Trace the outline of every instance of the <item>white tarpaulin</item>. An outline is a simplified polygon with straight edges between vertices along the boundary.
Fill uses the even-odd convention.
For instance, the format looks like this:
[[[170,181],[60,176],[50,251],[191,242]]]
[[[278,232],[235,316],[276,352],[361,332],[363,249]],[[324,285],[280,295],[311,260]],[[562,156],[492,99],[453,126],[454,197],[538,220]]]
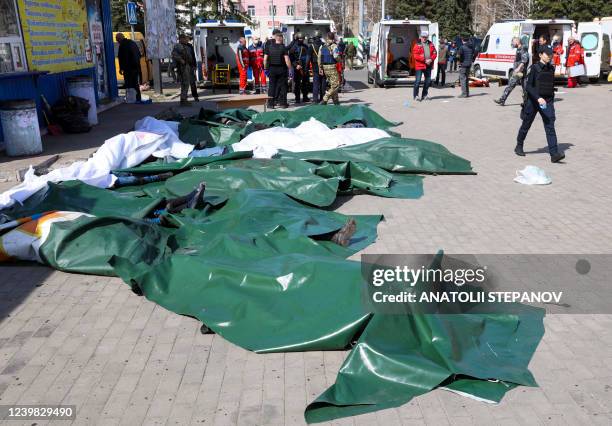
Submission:
[[[67,167],[54,170],[44,176],[36,176],[32,167],[26,173],[23,182],[0,195],[0,209],[11,206],[16,201],[21,203],[31,195],[43,188],[50,182],[58,182],[72,180],[80,180],[90,185],[103,188],[111,187],[117,178],[111,174],[112,170],[136,166],[152,155],[159,158],[170,156],[178,159],[187,157],[195,146],[183,143],[178,139],[178,123],[161,121],[150,117],[146,117],[135,124],[136,131],[118,135],[108,140],[86,161],[76,162]]]
[[[239,142],[232,145],[233,151],[253,151],[254,158],[271,158],[280,150],[300,152],[336,149],[340,147],[361,144],[390,136],[387,132],[374,128],[340,128],[330,129],[324,124],[311,117],[310,120],[302,123],[296,128],[275,127],[251,133]]]

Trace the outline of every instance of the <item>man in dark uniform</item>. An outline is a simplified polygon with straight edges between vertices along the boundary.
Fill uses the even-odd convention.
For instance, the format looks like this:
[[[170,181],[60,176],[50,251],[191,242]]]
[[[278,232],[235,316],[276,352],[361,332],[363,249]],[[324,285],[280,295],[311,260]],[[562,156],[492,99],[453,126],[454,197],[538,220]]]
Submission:
[[[527,70],[529,61],[529,54],[527,48],[522,43],[520,37],[514,37],[512,40],[513,45],[516,49],[515,60],[513,66],[513,73],[500,99],[494,99],[494,102],[501,106],[504,106],[505,102],[512,91],[520,83],[524,93],[523,83],[525,74]]]
[[[529,130],[538,112],[542,118],[551,160],[554,164],[566,158],[563,153],[559,153],[556,134],[554,125],[555,121],[554,94],[554,67],[551,63],[553,52],[549,46],[541,46],[539,50],[539,55],[540,61],[531,67],[525,89],[527,94],[527,98],[521,113],[522,123],[517,136],[517,144],[515,148],[515,153],[520,156],[524,156],[523,145]]]
[[[321,75],[319,71],[318,58],[320,49],[323,44],[320,31],[316,30],[309,48],[309,54],[313,75],[313,88],[312,90],[313,102],[318,103],[322,101],[326,88],[326,80],[325,75]]]
[[[293,69],[288,54],[288,50],[284,44],[283,35],[280,30],[274,30],[273,35],[275,39],[274,43],[269,44],[264,53],[264,67],[266,74],[269,78],[268,107],[272,108],[276,105],[280,105],[281,108],[288,108],[287,97],[287,77],[293,78]]]
[[[182,34],[179,37],[179,42],[174,47],[172,53],[172,59],[177,63],[178,69],[178,76],[181,83],[180,102],[182,106],[186,106],[190,105],[187,99],[189,87],[195,102],[199,101],[195,79],[196,60],[193,45],[189,43],[188,35]]]
[[[457,60],[459,63],[459,77],[462,94],[458,98],[465,98],[469,97],[469,75],[475,54],[474,48],[468,36],[462,36],[462,44],[457,53]]]
[[[296,42],[289,52],[289,56],[294,70],[293,85],[294,87],[295,103],[300,103],[300,94],[301,92],[303,102],[309,102],[308,94],[309,76],[309,64],[310,60],[308,47],[304,42],[304,38],[302,33],[298,33]]]
[[[135,90],[136,94],[136,100],[141,101],[140,85],[139,80],[142,79],[141,75],[140,60],[141,56],[137,44],[133,41],[124,37],[123,33],[117,33],[116,40],[119,45],[118,50],[118,54],[119,70],[120,74],[124,76],[124,83],[126,91],[131,88]]]

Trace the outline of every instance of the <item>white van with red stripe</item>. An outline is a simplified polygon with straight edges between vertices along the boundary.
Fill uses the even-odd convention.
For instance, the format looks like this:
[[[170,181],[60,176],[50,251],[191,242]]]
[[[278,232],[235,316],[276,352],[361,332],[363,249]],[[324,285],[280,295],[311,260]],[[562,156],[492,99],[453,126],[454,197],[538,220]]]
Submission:
[[[544,33],[552,43],[552,37],[558,34],[564,47],[564,52],[561,58],[561,66],[556,68],[556,77],[565,77],[565,58],[567,53],[568,39],[572,32],[572,27],[576,24],[571,20],[563,19],[537,20],[528,19],[524,20],[510,20],[493,24],[482,41],[481,47],[474,63],[474,73],[476,77],[493,76],[509,79],[513,72],[516,49],[512,45],[512,37],[520,37],[530,54],[530,65],[538,60],[537,55],[538,38]]]

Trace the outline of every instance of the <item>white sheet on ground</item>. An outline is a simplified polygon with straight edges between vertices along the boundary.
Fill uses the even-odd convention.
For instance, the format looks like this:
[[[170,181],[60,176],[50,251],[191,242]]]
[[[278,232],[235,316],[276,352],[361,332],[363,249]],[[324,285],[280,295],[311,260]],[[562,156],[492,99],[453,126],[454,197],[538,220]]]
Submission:
[[[80,180],[90,185],[103,188],[111,187],[117,178],[111,174],[112,170],[136,166],[150,156],[161,157],[171,156],[178,159],[187,157],[190,152],[194,149],[193,145],[182,143],[178,137],[178,123],[157,120],[152,117],[146,117],[135,124],[136,130],[125,134],[121,134],[109,139],[86,161],[76,162],[67,167],[54,170],[44,176],[36,176],[32,167],[27,172],[22,183],[0,194],[0,210],[10,206],[17,202],[21,203],[33,194],[46,186],[48,182],[57,182],[71,180]]]
[[[305,121],[295,128],[275,127],[254,132],[250,134],[239,142],[232,145],[233,151],[253,151],[254,158],[272,158],[280,149],[288,151],[297,152],[328,150],[346,146],[361,144],[382,138],[391,136],[386,132],[375,128],[342,128],[330,129],[324,124],[312,117],[309,121]]]

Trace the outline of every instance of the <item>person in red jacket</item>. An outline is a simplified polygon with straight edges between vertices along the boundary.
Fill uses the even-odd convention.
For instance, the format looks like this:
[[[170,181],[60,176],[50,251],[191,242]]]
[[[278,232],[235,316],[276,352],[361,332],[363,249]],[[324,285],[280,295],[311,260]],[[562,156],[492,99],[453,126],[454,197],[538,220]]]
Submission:
[[[265,91],[266,81],[266,77],[264,71],[263,61],[264,55],[264,46],[257,35],[252,38],[252,43],[249,47],[250,66],[252,70],[254,81],[254,85],[255,93],[258,94]]]
[[[552,50],[553,48],[553,58],[552,62],[555,68],[555,72],[558,73],[560,68],[561,62],[561,56],[563,55],[564,51],[560,36],[557,34],[553,36]]]
[[[569,44],[567,57],[565,67],[566,65],[566,72],[568,76],[568,81],[567,88],[574,88],[578,86],[578,78],[579,76],[575,74],[573,75],[570,74],[570,68],[579,65],[584,65],[584,52],[579,42],[575,40],[574,36],[570,36],[568,40]]]
[[[246,45],[246,40],[244,37],[240,37],[236,53],[236,60],[238,68],[239,74],[239,93],[242,95],[246,94],[247,79],[247,75],[249,64],[249,51]]]
[[[420,35],[420,39],[413,47],[412,53],[415,63],[415,80],[413,90],[413,97],[416,102],[424,99],[428,100],[428,90],[431,84],[431,74],[434,62],[436,58],[437,54],[435,46],[428,39],[429,35],[427,31],[421,31]],[[424,80],[422,94],[421,98],[419,98],[419,88],[421,79],[424,75]]]

